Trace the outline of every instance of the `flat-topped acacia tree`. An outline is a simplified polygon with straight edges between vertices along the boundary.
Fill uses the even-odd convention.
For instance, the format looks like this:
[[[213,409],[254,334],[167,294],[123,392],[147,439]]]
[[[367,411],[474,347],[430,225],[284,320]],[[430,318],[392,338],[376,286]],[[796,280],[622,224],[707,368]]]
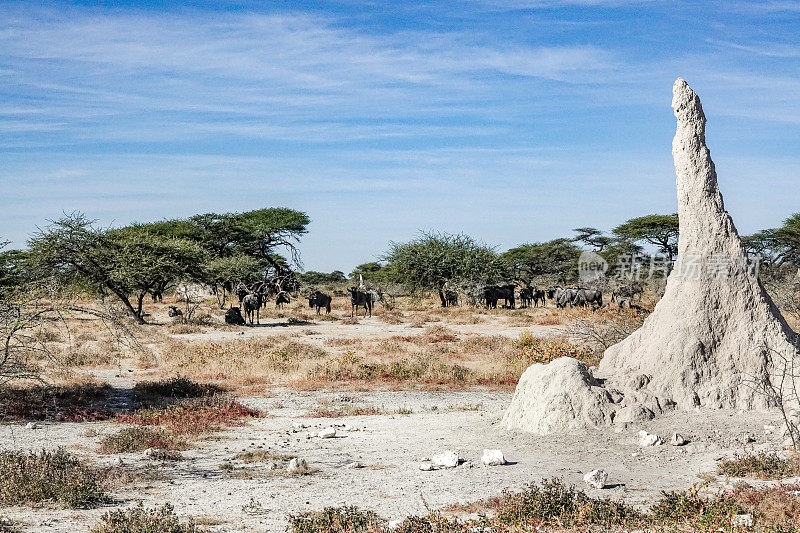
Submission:
[[[240,213],[198,215],[185,220],[173,220],[106,229],[99,228],[80,212],[66,215],[35,234],[29,241],[30,255],[38,275],[89,285],[116,296],[139,323],[144,323],[143,302],[146,295],[161,292],[170,284],[180,281],[214,282],[215,272],[207,268],[220,258],[244,257],[251,268],[253,262],[285,266],[273,250],[284,245],[299,262],[295,244],[306,229],[309,218],[303,213],[284,208],[272,208]]]

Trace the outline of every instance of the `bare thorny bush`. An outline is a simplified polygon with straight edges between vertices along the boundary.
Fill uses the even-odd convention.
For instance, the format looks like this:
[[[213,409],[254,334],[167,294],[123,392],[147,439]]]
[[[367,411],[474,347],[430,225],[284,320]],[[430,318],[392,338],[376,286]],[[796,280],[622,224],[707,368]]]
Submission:
[[[786,428],[786,432],[791,441],[793,450],[797,451],[800,444],[800,389],[798,389],[798,380],[800,380],[800,335],[795,335],[794,341],[795,347],[794,353],[786,354],[765,345],[764,347],[767,353],[767,374],[748,379],[746,385],[765,397],[768,404],[777,407],[781,414]]]
[[[617,311],[601,310],[588,315],[577,314],[562,332],[573,341],[589,345],[598,353],[604,352],[609,347],[623,340],[636,330],[640,328],[646,315],[632,310],[621,310]]]
[[[126,324],[124,315],[114,308],[96,309],[78,305],[78,299],[45,283],[30,284],[0,291],[0,377],[0,386],[14,380],[26,379],[42,381],[43,371],[50,367],[61,368],[63,364],[48,342],[48,329],[57,327],[65,331],[68,344],[72,344],[72,336],[68,319],[76,313],[86,313],[97,317],[117,344],[136,351],[145,350]]]

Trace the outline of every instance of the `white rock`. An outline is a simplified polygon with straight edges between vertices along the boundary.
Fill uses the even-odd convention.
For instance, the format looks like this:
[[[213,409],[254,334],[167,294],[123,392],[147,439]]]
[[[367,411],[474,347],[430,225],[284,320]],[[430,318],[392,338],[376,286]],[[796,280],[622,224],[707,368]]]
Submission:
[[[294,421],[292,425],[294,429],[299,430],[305,429],[309,427],[309,426],[301,422],[297,421]]]
[[[291,475],[304,473],[308,472],[308,465],[306,460],[301,458],[292,458],[287,466],[287,473]]]
[[[355,461],[348,463],[346,466],[346,468],[351,469],[356,469],[363,468],[363,466],[360,462]]]
[[[335,429],[331,427],[324,429],[318,433],[318,437],[323,439],[335,437],[337,433]]]
[[[678,433],[674,433],[671,438],[670,443],[673,446],[681,446],[686,445],[687,441],[682,435]]]
[[[583,478],[584,482],[594,488],[602,489],[606,486],[608,478],[608,473],[601,469],[595,469],[585,474]]]
[[[433,465],[444,468],[453,468],[459,465],[460,460],[460,456],[456,453],[450,450],[447,450],[439,454],[435,455],[431,458]]]
[[[266,467],[268,471],[274,471],[279,469],[279,465],[277,463],[273,462],[271,462]]]
[[[435,469],[434,465],[432,462],[428,461],[424,461],[420,463],[419,462],[418,469],[422,471],[431,471]]]
[[[753,527],[753,514],[740,514],[734,516],[734,523],[746,527]]]
[[[484,449],[483,454],[481,460],[484,465],[489,466],[495,466],[507,464],[503,454],[501,450],[497,449]]]
[[[38,424],[34,422],[28,422],[25,427],[28,429],[35,430],[40,428],[39,424]]]
[[[655,434],[650,434],[644,430],[640,430],[638,433],[638,441],[639,445],[643,447],[654,446],[663,444],[663,440],[659,436]]]
[[[404,521],[406,519],[396,519],[394,520],[390,520],[388,523],[388,528],[391,530],[396,529],[400,527]]]

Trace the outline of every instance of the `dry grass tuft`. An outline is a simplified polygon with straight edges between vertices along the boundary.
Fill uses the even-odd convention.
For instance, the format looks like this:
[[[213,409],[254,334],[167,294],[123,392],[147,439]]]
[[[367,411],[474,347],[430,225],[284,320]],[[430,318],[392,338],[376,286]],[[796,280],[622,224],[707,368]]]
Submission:
[[[190,519],[183,521],[176,515],[172,506],[167,504],[159,508],[145,508],[140,501],[139,506],[124,510],[113,510],[104,514],[99,524],[92,528],[91,533],[199,533],[201,530],[195,526],[194,522]]]
[[[0,421],[50,420],[75,422],[104,420],[110,418],[114,414],[99,405],[111,395],[111,387],[106,384],[86,383],[82,384],[55,386],[5,387],[0,387]]]
[[[100,444],[100,453],[108,454],[140,452],[149,449],[176,450],[186,450],[189,446],[185,440],[169,434],[161,428],[135,427],[127,427],[116,434],[105,437]]]
[[[789,477],[800,476],[800,456],[793,454],[787,458],[782,458],[778,454],[762,452],[754,455],[738,455],[732,459],[721,461],[718,466],[718,473],[725,476],[771,480],[779,480]]]
[[[183,435],[194,436],[215,431],[227,426],[241,423],[242,419],[263,416],[261,412],[247,407],[231,399],[216,396],[184,401],[180,403],[160,408],[148,409],[142,409],[130,414],[121,414],[117,416],[116,420],[121,423],[145,426],[160,426],[173,435]]]
[[[171,403],[176,400],[211,396],[224,392],[221,387],[211,384],[201,384],[183,377],[177,377],[165,380],[142,382],[136,383],[132,391],[137,401],[142,405],[150,406]]]
[[[30,505],[45,502],[55,503],[66,507],[83,508],[99,505],[108,499],[101,485],[98,471],[82,462],[62,448],[54,452],[28,453],[17,451],[0,451],[0,503],[7,505]]]

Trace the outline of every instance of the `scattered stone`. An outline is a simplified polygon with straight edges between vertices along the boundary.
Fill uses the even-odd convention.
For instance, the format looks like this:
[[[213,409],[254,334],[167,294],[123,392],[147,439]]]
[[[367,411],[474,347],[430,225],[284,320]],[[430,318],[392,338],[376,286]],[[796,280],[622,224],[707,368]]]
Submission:
[[[497,449],[484,449],[483,454],[481,460],[484,465],[489,466],[497,466],[507,464],[503,454],[501,450]]]
[[[765,434],[771,434],[775,431],[776,427],[773,425],[765,425],[763,426]]]
[[[287,473],[291,475],[307,473],[309,470],[308,465],[306,460],[301,458],[294,458],[290,460],[287,466]]]
[[[332,427],[331,427],[324,429],[318,433],[318,437],[322,439],[331,438],[335,437],[337,433],[336,434],[336,430]]]
[[[670,443],[672,446],[681,446],[685,445],[688,441],[682,435],[678,433],[674,433],[671,438]]]
[[[608,473],[601,469],[595,469],[585,474],[583,478],[584,482],[590,486],[594,488],[601,489],[605,488],[608,478]]]
[[[436,468],[435,467],[433,463],[429,461],[424,461],[420,463],[419,462],[418,469],[422,471],[432,471]]]
[[[752,435],[749,433],[742,433],[738,438],[738,442],[742,444],[746,444],[756,442],[756,438]]]
[[[292,424],[294,429],[299,430],[305,429],[309,427],[309,426],[301,422],[297,421],[296,421]]]
[[[663,440],[659,436],[655,434],[650,434],[644,430],[640,430],[638,433],[638,442],[640,446],[645,447],[651,446],[655,446],[663,444]]]
[[[28,429],[35,430],[40,429],[40,425],[34,422],[28,422],[25,427]]]
[[[753,526],[753,515],[748,513],[749,514],[740,514],[734,516],[734,522],[735,524],[749,528]]]
[[[279,465],[277,463],[273,462],[272,462],[268,464],[266,468],[269,471],[274,471],[279,469]]]
[[[447,450],[439,454],[435,455],[431,458],[432,463],[436,466],[444,468],[453,468],[457,466],[460,462],[460,456],[456,453],[450,450]]]

